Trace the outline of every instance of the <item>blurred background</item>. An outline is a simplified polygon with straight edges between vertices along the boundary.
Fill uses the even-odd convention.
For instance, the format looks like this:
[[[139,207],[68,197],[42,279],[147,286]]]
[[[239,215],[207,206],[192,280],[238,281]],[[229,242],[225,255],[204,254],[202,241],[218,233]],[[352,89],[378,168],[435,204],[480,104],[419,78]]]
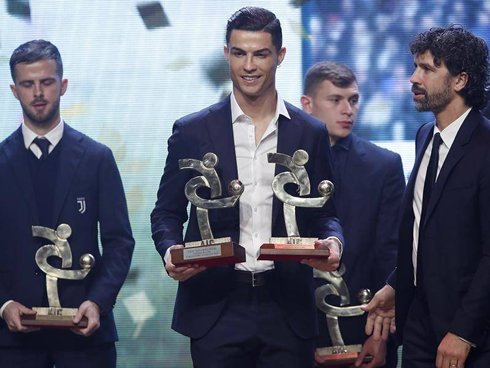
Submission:
[[[416,113],[412,103],[409,78],[413,70],[413,60],[407,45],[412,36],[431,27],[458,23],[490,42],[490,2],[474,0],[260,0],[173,0],[151,1],[123,0],[0,0],[0,141],[11,134],[22,122],[21,108],[10,92],[11,81],[8,61],[13,50],[23,42],[41,38],[51,41],[60,49],[69,86],[61,102],[63,119],[69,124],[110,147],[115,154],[124,182],[134,234],[137,244],[130,274],[119,296],[115,311],[120,340],[118,344],[118,367],[191,367],[188,340],[170,329],[176,285],[165,273],[162,261],[151,240],[150,217],[167,153],[167,142],[174,120],[217,102],[232,90],[223,53],[226,21],[233,12],[246,5],[262,6],[274,12],[281,21],[287,55],[277,75],[277,89],[284,99],[299,107],[304,72],[316,61],[329,60],[345,63],[357,73],[361,94],[361,106],[355,130],[357,134],[401,154],[407,176],[413,164],[414,156],[413,139],[418,126],[432,119],[431,113]]]

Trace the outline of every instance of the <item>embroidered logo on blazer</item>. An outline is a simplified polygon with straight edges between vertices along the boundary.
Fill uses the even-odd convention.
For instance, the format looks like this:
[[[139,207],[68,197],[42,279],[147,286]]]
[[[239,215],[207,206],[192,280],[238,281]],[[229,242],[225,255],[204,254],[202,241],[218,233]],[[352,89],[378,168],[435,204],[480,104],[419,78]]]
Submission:
[[[85,213],[86,209],[86,202],[84,197],[80,197],[82,198],[77,198],[77,202],[79,205],[80,206],[79,211],[81,214]]]

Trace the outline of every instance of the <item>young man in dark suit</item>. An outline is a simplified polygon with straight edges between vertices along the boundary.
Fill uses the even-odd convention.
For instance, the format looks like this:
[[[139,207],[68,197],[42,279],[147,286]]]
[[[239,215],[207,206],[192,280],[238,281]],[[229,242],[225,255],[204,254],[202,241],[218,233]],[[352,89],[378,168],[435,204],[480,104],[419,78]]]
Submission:
[[[490,366],[490,338],[488,334],[490,323],[490,171],[490,122],[478,111],[486,105],[486,89],[489,83],[488,70],[488,48],[484,40],[458,26],[445,28],[433,28],[416,36],[409,45],[414,58],[415,70],[411,78],[413,97],[417,110],[434,112],[435,121],[421,126],[416,137],[416,160],[402,204],[399,253],[397,269],[388,282],[396,288],[396,330],[403,340],[403,367],[486,367]],[[369,305],[373,319],[380,323],[393,305],[393,292],[386,285]]]
[[[118,293],[129,270],[134,246],[121,179],[111,150],[67,125],[60,116],[60,98],[66,92],[68,81],[63,78],[63,67],[60,54],[56,46],[47,41],[35,40],[19,46],[11,56],[10,65],[13,82],[11,89],[23,110],[23,124],[0,144],[0,233],[2,237],[0,256],[0,366],[16,368],[44,367],[116,367],[115,341],[117,337],[112,310]],[[20,320],[21,316],[35,314],[31,307],[47,307],[46,274],[36,265],[35,256],[39,248],[51,242],[46,239],[33,237],[32,226],[42,226],[56,230],[60,224],[68,224],[73,231],[68,240],[71,250],[73,262],[71,269],[80,269],[78,261],[82,254],[89,253],[95,257],[95,266],[83,280],[57,280],[61,307],[79,309],[72,322],[78,323],[83,316],[88,318],[88,327],[69,330],[54,330],[25,327]],[[56,268],[61,268],[61,259],[51,256],[49,263]],[[99,251],[98,225],[103,253]]]
[[[339,218],[343,226],[347,246],[342,259],[347,271],[343,277],[349,289],[351,304],[358,304],[357,295],[364,288],[376,292],[382,287],[396,263],[397,241],[397,221],[405,184],[402,163],[399,155],[375,145],[352,133],[359,109],[359,90],[355,74],[347,66],[333,62],[318,62],[307,71],[304,82],[304,94],[301,99],[303,109],[324,122],[328,130],[332,149],[335,184],[335,201]],[[366,343],[363,351],[376,357],[371,365],[376,366],[385,362],[385,342],[374,342],[373,337],[367,340],[364,332],[365,316],[339,318],[340,328],[345,344],[349,345]],[[324,314],[319,313],[320,326],[324,327],[317,342],[318,346],[333,346],[326,327]],[[388,366],[396,367],[396,348],[391,341],[388,348]],[[317,356],[317,360],[321,363],[321,357]]]
[[[342,232],[336,217],[333,201],[316,210],[298,209],[297,218],[300,235],[320,238],[315,246],[331,250],[328,259],[297,262],[257,261],[258,248],[272,236],[286,236],[282,202],[273,196],[271,185],[274,175],[287,169],[267,162],[267,153],[278,152],[291,155],[300,148],[310,153],[306,167],[313,189],[322,180],[332,178],[327,130],[321,122],[282,100],[275,88],[276,69],[284,60],[286,50],[282,45],[282,34],[279,20],[269,10],[248,6],[236,12],[228,21],[224,53],[230,67],[233,93],[221,102],[178,120],[169,139],[168,156],[152,218],[153,238],[169,275],[179,282],[172,328],[191,338],[191,352],[195,367],[312,367],[314,363],[314,337],[318,334],[313,289],[312,267],[331,271],[338,267],[341,252]],[[210,211],[210,223],[215,237],[228,236],[246,248],[246,263],[212,268],[194,267],[177,267],[172,263],[170,249],[181,247],[184,241],[200,240],[195,209],[192,205],[185,240],[182,235],[182,227],[187,219],[187,200],[184,193],[185,184],[194,176],[200,175],[189,170],[179,170],[178,160],[190,158],[201,160],[206,152],[214,152],[220,160],[216,169],[225,189],[231,180],[239,178],[246,187],[238,205],[229,209]],[[311,196],[319,196],[312,190]]]

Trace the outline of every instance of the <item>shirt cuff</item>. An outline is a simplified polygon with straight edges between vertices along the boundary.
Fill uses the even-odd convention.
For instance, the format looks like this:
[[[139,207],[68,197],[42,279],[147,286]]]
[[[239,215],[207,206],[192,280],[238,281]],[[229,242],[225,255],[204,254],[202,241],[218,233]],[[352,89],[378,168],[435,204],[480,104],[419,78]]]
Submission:
[[[457,335],[455,335],[457,338],[471,346],[472,348],[476,348],[476,344],[472,343],[461,337]]]
[[[11,300],[8,300],[10,301],[5,302],[1,308],[0,309],[0,316],[3,320],[3,313],[6,307],[13,302],[15,301]]]
[[[339,260],[342,257],[343,247],[342,243],[339,238],[338,238],[334,236],[330,236],[325,240],[332,240],[336,242],[338,244],[339,248]]]

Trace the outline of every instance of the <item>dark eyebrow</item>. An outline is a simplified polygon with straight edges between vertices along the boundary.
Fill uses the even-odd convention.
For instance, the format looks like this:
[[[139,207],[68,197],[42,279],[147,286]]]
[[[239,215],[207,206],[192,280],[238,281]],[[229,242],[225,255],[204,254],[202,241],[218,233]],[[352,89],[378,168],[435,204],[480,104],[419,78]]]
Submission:
[[[263,53],[271,53],[272,51],[268,48],[262,48],[264,49],[257,50],[253,52],[254,54]],[[238,51],[244,53],[246,53],[246,51],[238,47],[234,46],[231,49],[231,51]]]
[[[430,64],[423,62],[419,62],[418,64],[415,62],[414,61],[414,66],[417,67],[417,66],[424,67],[431,69],[433,69],[437,67]]]

